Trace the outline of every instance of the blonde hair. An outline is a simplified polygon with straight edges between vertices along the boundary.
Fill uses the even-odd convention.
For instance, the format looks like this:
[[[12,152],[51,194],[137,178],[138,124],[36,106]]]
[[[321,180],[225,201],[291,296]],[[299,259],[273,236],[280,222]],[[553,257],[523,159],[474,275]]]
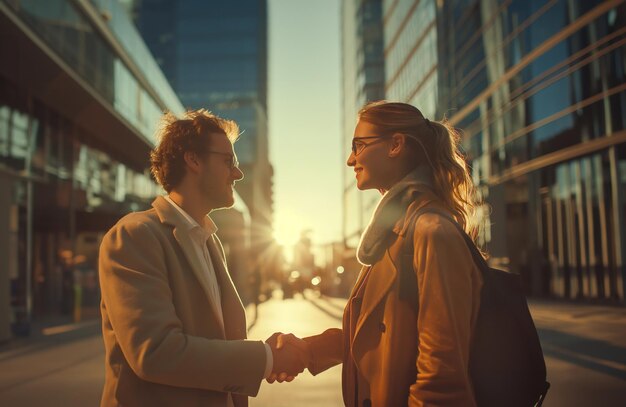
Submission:
[[[478,234],[478,223],[475,218],[478,199],[468,166],[459,149],[461,134],[449,124],[445,119],[440,122],[430,121],[414,106],[404,103],[384,101],[377,101],[366,104],[358,113],[358,119],[373,125],[384,135],[392,135],[398,133],[405,135],[418,162],[426,161],[431,168],[434,192],[444,205],[468,234],[475,240]]]

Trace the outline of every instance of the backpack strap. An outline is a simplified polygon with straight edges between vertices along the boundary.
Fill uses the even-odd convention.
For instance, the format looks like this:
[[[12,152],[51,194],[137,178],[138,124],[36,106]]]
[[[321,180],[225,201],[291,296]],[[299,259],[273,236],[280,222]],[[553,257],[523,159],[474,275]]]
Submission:
[[[419,291],[416,272],[413,266],[414,254],[414,243],[413,239],[416,221],[420,214],[419,213],[410,220],[404,239],[401,255],[401,265],[398,285],[399,283],[399,299],[404,302],[410,305],[415,315],[417,315],[419,304]]]
[[[416,314],[417,314],[419,303],[419,289],[417,283],[417,279],[416,272],[413,266],[414,252],[414,243],[413,239],[416,223],[420,216],[426,213],[435,213],[449,220],[457,229],[464,239],[472,255],[474,262],[478,265],[486,264],[485,260],[472,240],[458,223],[449,213],[442,209],[434,207],[423,207],[414,214],[408,225],[404,239],[404,244],[402,252],[402,265],[399,280],[399,299],[409,303]]]
[[[445,218],[451,222],[456,228],[463,237],[467,246],[471,253],[474,261],[478,265],[483,265],[488,267],[485,259],[476,246],[474,242],[457,221],[446,211],[442,209],[434,207],[425,207],[418,210],[416,215],[416,219],[420,216],[425,213],[435,213]]]

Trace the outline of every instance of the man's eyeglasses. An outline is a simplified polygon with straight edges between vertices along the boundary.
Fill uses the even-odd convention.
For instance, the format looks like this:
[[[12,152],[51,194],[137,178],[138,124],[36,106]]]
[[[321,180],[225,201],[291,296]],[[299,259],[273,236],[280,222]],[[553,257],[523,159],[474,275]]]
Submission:
[[[368,137],[361,137],[353,138],[351,146],[352,152],[355,156],[359,155],[367,146],[370,146],[384,141],[389,136],[370,136]],[[380,140],[369,143],[364,143],[360,141],[368,139],[378,139]]]
[[[220,152],[218,151],[210,150],[206,152],[209,153],[216,154],[228,157],[229,159],[227,163],[231,171],[235,169],[235,168],[239,168],[239,163],[236,157],[236,156],[231,153]]]

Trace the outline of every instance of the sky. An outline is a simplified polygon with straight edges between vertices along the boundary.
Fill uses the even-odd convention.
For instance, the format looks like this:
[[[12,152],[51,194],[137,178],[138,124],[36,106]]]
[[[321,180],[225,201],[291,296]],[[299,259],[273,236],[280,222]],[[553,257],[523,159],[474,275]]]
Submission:
[[[290,246],[299,239],[301,231],[311,228],[313,244],[341,240],[342,211],[342,172],[346,157],[342,156],[341,135],[340,36],[340,0],[268,0],[269,58],[269,92],[268,111],[270,159],[274,167],[274,221],[275,237],[279,244]]]

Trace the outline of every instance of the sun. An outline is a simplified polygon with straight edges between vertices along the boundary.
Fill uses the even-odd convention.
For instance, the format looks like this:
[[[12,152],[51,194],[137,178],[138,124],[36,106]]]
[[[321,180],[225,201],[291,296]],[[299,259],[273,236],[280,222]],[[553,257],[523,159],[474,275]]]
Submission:
[[[273,235],[276,242],[286,248],[294,246],[300,238],[302,231],[306,229],[311,229],[310,222],[291,212],[283,210],[284,211],[277,211]]]

